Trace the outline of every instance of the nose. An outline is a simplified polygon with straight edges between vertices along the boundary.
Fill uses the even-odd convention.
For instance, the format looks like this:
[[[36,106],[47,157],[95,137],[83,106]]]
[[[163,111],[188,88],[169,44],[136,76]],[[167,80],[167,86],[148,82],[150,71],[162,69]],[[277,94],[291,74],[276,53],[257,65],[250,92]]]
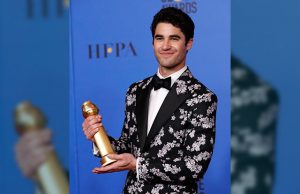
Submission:
[[[167,50],[171,48],[170,41],[168,40],[164,40],[163,43],[162,48],[163,50]]]

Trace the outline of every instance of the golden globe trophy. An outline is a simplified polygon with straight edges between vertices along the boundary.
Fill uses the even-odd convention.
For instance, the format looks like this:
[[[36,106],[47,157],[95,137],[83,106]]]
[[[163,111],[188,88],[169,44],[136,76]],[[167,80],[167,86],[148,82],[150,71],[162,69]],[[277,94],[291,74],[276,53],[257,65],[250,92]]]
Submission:
[[[46,161],[38,167],[35,175],[37,178],[38,185],[42,193],[47,194],[69,194],[69,187],[68,180],[65,173],[58,160],[55,152],[53,151],[48,153]],[[44,116],[40,110],[32,105],[31,103],[27,102],[21,102],[16,108],[14,114],[15,125],[18,133],[21,135],[28,132],[32,131],[41,130],[46,126],[46,120]]]
[[[97,146],[99,150],[102,160],[101,159],[102,166],[106,166],[116,161],[111,159],[106,155],[110,154],[114,154],[115,153],[110,142],[108,137],[103,126],[100,126],[97,133],[94,135],[95,143]],[[84,118],[86,118],[89,116],[98,115],[99,111],[99,110],[95,104],[94,105],[91,101],[87,101],[82,104],[82,113]]]

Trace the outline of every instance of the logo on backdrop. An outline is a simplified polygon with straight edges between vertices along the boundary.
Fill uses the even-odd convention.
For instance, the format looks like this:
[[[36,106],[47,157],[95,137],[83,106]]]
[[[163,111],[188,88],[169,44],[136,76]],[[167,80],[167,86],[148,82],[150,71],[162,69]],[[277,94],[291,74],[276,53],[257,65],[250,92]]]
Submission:
[[[88,58],[91,59],[99,59],[104,58],[102,59],[113,57],[117,58],[124,57],[133,57],[137,56],[137,53],[134,44],[131,42],[126,42],[128,43],[122,42],[116,42],[114,43],[109,43],[97,44],[99,43],[93,44],[89,44],[88,47]]]
[[[26,10],[27,18],[31,19],[40,17],[44,18],[48,18],[51,16],[59,17],[63,17],[65,11],[68,7],[68,1],[66,0],[58,0],[54,1],[48,0],[26,0]]]
[[[162,4],[162,8],[171,7],[175,7],[182,10],[183,11],[188,14],[192,14],[197,12],[197,1],[195,0],[161,0]]]

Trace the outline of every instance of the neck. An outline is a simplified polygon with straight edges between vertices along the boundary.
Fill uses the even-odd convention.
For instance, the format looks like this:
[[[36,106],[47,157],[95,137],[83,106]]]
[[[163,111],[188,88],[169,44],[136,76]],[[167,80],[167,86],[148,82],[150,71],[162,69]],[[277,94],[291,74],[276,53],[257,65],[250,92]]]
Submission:
[[[159,66],[159,72],[163,77],[167,77],[183,68],[185,65],[185,63],[183,63],[174,67],[169,68],[165,67]]]

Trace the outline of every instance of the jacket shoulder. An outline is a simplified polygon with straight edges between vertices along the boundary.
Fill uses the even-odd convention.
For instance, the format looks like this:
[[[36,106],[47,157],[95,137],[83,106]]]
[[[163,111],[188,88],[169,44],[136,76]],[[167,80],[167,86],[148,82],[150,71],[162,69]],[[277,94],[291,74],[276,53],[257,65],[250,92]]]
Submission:
[[[128,88],[127,93],[133,93],[139,88],[145,89],[145,88],[151,81],[153,76],[150,76],[142,80],[132,83]]]
[[[205,85],[195,78],[193,78],[193,84],[197,86],[195,90],[193,91],[198,95],[203,95],[210,96],[213,101],[217,102],[218,100],[217,95],[210,89]]]

